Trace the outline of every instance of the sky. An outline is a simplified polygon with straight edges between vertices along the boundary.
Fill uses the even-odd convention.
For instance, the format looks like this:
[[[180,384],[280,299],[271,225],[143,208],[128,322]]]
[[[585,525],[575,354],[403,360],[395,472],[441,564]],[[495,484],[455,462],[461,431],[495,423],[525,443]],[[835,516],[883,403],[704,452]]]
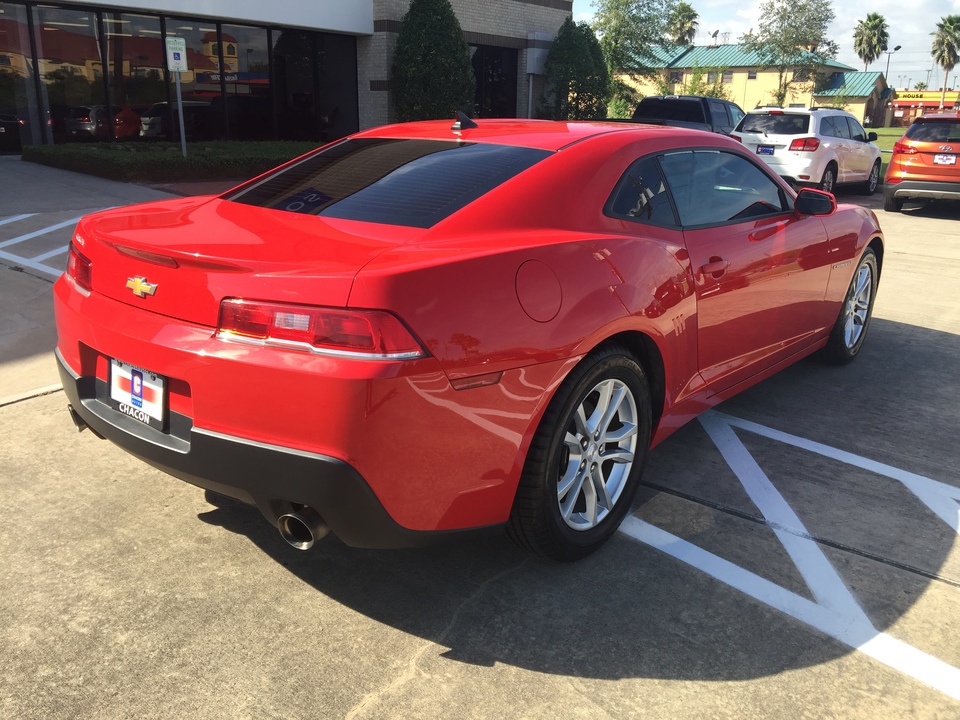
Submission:
[[[930,89],[941,89],[944,75],[942,68],[935,66],[931,54],[932,34],[943,15],[960,14],[960,0],[871,0],[863,5],[845,0],[833,2],[835,18],[827,35],[840,46],[837,61],[863,71],[863,64],[853,49],[853,31],[858,21],[865,18],[868,12],[878,12],[886,18],[890,35],[889,50],[900,44],[901,49],[890,55],[885,54],[869,66],[868,70],[885,72],[889,56],[887,83],[899,89],[914,89],[917,82],[925,82]],[[761,0],[687,0],[700,15],[699,33],[694,43],[700,45],[711,44],[711,33],[719,30],[718,41],[722,42],[725,34],[729,43],[737,43],[741,35],[758,25]],[[576,21],[591,21],[593,13],[593,0],[573,0],[573,16]],[[947,88],[960,89],[960,64],[950,72]]]

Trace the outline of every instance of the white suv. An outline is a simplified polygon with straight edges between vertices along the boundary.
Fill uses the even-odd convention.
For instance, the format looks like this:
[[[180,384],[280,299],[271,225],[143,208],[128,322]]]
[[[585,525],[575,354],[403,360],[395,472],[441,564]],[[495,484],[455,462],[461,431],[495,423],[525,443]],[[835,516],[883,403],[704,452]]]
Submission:
[[[877,138],[876,132],[867,133],[854,116],[842,110],[830,108],[795,108],[764,107],[750,110],[730,135],[757,155],[782,177],[794,186],[815,186],[832,193],[836,184],[861,183],[866,195],[875,192],[880,178],[881,152],[873,143]]]

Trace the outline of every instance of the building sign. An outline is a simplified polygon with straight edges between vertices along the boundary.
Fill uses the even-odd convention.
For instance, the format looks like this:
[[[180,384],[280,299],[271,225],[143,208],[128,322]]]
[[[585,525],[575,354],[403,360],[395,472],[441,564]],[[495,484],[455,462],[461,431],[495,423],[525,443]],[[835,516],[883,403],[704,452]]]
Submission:
[[[926,108],[935,107],[939,107],[941,102],[941,91],[910,91],[896,92],[892,102],[893,107],[921,106]],[[943,98],[943,104],[945,108],[953,108],[958,101],[958,91],[954,90],[948,90]]]

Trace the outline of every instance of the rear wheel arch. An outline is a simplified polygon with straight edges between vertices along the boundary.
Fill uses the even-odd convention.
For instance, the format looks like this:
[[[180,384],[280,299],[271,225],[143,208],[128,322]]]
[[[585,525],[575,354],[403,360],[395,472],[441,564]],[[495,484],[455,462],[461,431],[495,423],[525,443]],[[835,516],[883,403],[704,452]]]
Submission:
[[[655,429],[664,411],[665,397],[665,371],[663,357],[659,347],[653,337],[641,331],[629,331],[610,336],[597,346],[594,350],[609,345],[617,345],[628,349],[644,370],[649,384],[652,406],[653,425]]]

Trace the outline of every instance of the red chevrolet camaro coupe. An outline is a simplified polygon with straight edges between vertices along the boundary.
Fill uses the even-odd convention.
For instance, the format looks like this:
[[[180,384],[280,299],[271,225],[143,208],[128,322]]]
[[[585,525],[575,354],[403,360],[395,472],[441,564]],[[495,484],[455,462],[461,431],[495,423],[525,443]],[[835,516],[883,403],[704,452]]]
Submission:
[[[60,371],[74,421],[178,478],[256,506],[294,547],[307,548],[329,530],[354,547],[417,546],[458,532],[503,526],[518,543],[551,557],[575,560],[609,539],[631,507],[648,450],[701,412],[816,350],[837,364],[855,358],[867,332],[883,259],[883,237],[874,214],[812,189],[795,193],[742,145],[717,134],[643,125],[505,120],[464,120],[379,127],[333,143],[219,196],[177,199],[96,213],[81,220],[72,239],[67,271],[54,285]]]

